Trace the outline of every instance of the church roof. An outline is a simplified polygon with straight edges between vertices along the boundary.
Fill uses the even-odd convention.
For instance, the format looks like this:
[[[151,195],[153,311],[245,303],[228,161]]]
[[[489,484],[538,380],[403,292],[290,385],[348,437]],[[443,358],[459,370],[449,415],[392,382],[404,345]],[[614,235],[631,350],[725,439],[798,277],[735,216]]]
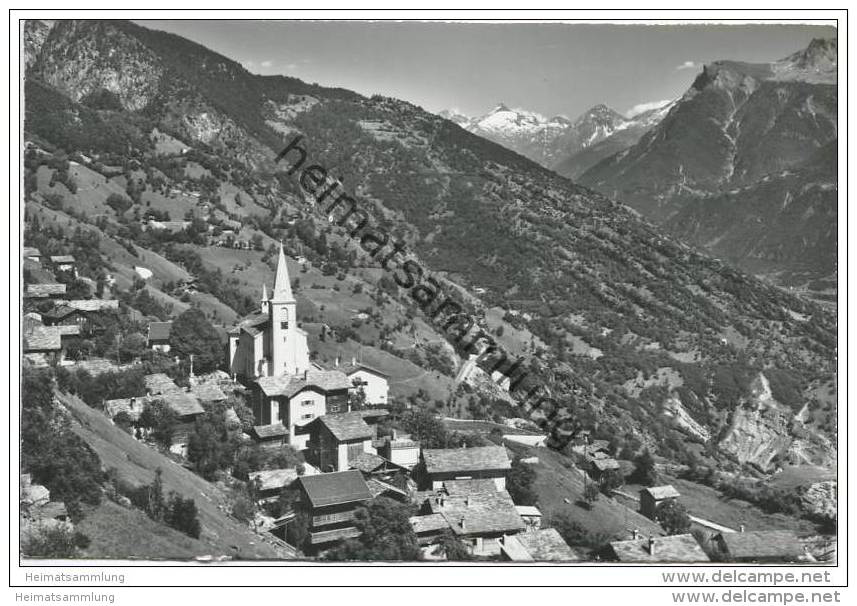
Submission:
[[[276,302],[293,302],[294,298],[291,287],[286,260],[283,248],[281,243],[275,277],[274,288],[271,301]]]
[[[244,317],[227,332],[232,335],[236,334],[243,330],[254,336],[263,330],[265,325],[269,320],[269,315],[260,311],[254,312]]]
[[[310,387],[316,387],[325,392],[348,389],[350,385],[345,374],[339,371],[322,371],[310,370],[303,374],[293,375],[283,375],[259,378],[256,382],[267,397],[280,396],[292,397],[304,389]]]

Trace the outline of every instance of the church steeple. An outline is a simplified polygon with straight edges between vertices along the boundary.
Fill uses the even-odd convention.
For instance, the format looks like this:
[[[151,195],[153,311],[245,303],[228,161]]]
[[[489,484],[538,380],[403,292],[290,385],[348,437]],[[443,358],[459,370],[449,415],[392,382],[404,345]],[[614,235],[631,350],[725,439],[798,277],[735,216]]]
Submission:
[[[280,247],[279,256],[276,270],[273,295],[270,301],[279,303],[290,302],[294,301],[283,247],[281,242]]]

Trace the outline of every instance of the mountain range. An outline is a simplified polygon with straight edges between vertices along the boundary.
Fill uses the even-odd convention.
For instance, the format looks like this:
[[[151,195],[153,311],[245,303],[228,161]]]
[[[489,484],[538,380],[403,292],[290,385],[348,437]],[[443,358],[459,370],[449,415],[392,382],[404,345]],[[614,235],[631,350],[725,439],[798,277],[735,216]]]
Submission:
[[[132,218],[156,208],[176,218],[196,212],[198,200],[181,192],[192,192],[241,225],[242,237],[288,243],[290,251],[302,251],[316,268],[300,277],[299,314],[321,361],[334,347],[360,349],[385,369],[423,367],[394,385],[394,398],[416,397],[427,408],[478,396],[448,385],[467,356],[341,228],[314,212],[297,183],[275,165],[275,157],[296,134],[309,155],[361,200],[377,225],[393,235],[505,350],[520,357],[581,427],[589,428],[628,457],[646,446],[668,460],[764,474],[784,462],[829,464],[836,451],[836,317],[823,306],[754,278],[658,229],[630,206],[675,222],[684,203],[704,200],[704,185],[734,205],[731,191],[745,187],[802,187],[798,171],[825,170],[835,132],[828,85],[798,79],[824,63],[808,54],[776,67],[710,66],[686,94],[638,143],[586,170],[583,180],[610,195],[585,187],[477,133],[405,101],[309,84],[292,77],[254,75],[236,62],[183,38],[121,21],[59,21],[45,35],[31,34],[25,92],[27,216],[63,232],[50,241],[70,243],[75,227],[94,233],[99,244],[90,251],[130,285],[141,258],[161,273],[146,287],[153,297],[169,298],[167,273],[223,271],[192,300],[211,317],[233,318],[268,273],[262,251],[226,250],[190,243],[187,238],[160,241],[146,235]],[[559,162],[567,161],[538,141],[540,133],[585,150],[657,117],[628,119],[600,106],[574,122],[499,109],[480,128],[512,124],[522,144]],[[375,320],[358,330],[351,325],[351,305],[368,307]],[[479,414],[515,414],[513,400],[506,395]],[[321,326],[341,326],[342,342],[332,346]],[[766,437],[762,448],[739,438],[745,435]],[[792,126],[770,130],[761,115]],[[677,193],[675,175],[693,194]],[[713,145],[722,161],[710,161]],[[433,389],[433,399],[415,388]],[[128,196],[122,205],[109,195]],[[694,230],[704,224],[687,218]]]
[[[803,50],[768,65],[721,60],[705,66],[689,89],[665,117],[634,145],[594,165],[579,176],[579,181],[631,206],[677,236],[754,273],[766,275],[785,285],[819,291],[835,292],[837,213],[837,41],[818,39]]]
[[[659,122],[668,111],[672,104],[668,102],[628,118],[603,104],[594,106],[572,121],[565,116],[545,117],[539,113],[521,109],[511,109],[501,103],[486,114],[478,117],[469,117],[454,111],[444,111],[439,114],[471,132],[502,145],[566,176],[575,178],[602,159],[631,146],[646,132]]]

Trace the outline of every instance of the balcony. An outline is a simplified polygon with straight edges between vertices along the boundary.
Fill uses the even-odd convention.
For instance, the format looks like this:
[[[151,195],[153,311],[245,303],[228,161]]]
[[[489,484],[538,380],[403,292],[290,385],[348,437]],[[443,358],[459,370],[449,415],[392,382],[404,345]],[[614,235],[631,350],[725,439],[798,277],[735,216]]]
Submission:
[[[313,545],[359,537],[361,533],[356,527],[347,527],[338,529],[319,531],[310,533],[310,540],[312,545]]]

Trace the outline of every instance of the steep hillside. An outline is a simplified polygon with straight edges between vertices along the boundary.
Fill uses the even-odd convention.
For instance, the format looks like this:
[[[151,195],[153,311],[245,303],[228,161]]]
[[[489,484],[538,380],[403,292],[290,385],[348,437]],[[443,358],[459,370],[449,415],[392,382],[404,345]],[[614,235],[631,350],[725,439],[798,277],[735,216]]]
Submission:
[[[303,319],[309,324],[337,317],[339,334],[363,341],[450,377],[469,352],[429,316],[444,295],[426,296],[441,289],[499,338],[515,334],[533,381],[543,383],[580,426],[592,428],[626,458],[645,445],[676,461],[700,456],[714,465],[737,468],[747,463],[719,443],[737,412],[754,398],[753,379],[764,371],[776,400],[784,399],[793,416],[806,404],[814,411],[805,422],[812,430],[828,436],[835,411],[817,396],[819,385],[829,383],[836,364],[835,318],[823,308],[754,279],[663,234],[624,205],[571,182],[517,154],[404,101],[313,86],[291,78],[254,76],[230,60],[180,38],[122,23],[61,23],[51,30],[28,79],[25,127],[28,140],[48,151],[28,155],[28,184],[39,169],[52,168],[52,180],[68,180],[61,153],[85,155],[90,168],[122,179],[131,199],[127,211],[108,210],[102,221],[122,239],[200,272],[220,263],[221,274],[207,273],[206,288],[238,310],[254,304],[255,292],[246,290],[259,277],[256,259],[221,260],[208,249],[197,263],[191,254],[207,246],[201,234],[168,238],[141,231],[132,216],[147,212],[145,192],[185,213],[180,192],[198,192],[200,201],[241,220],[244,233],[285,241],[295,256],[304,255],[329,279],[318,281],[317,307]],[[422,291],[396,286],[394,266],[384,271],[356,240],[318,209],[285,169],[297,154],[290,154],[275,171],[274,158],[297,133],[310,161],[327,168],[370,216],[372,228],[390,233],[426,271],[419,281]],[[373,320],[362,324],[342,292],[358,293],[358,287],[371,289],[364,301]],[[829,463],[828,443],[809,437],[800,454],[821,464]],[[781,426],[781,460],[803,434],[795,423]],[[183,143],[170,146],[156,131]],[[664,121],[675,124],[679,106]]]
[[[784,272],[780,279],[787,285],[798,286],[813,278],[826,278],[836,271],[836,183],[837,96],[835,40],[814,40],[808,48],[776,63],[758,65],[724,60],[707,66],[662,122],[632,147],[597,164],[582,175],[579,181],[629,205],[681,237],[756,273],[774,274]]]
[[[127,511],[106,502],[88,516],[85,528],[94,533],[94,542],[87,553],[88,557],[137,557],[163,559],[182,559],[191,556],[229,556],[236,559],[290,559],[296,556],[293,551],[279,546],[250,530],[248,526],[228,516],[225,510],[229,500],[222,490],[138,441],[117,427],[103,414],[91,408],[75,396],[57,393],[59,404],[71,415],[73,429],[98,455],[105,469],[115,469],[122,480],[136,486],[152,483],[157,468],[163,471],[162,479],[165,492],[174,491],[195,501],[199,514],[202,531],[199,539],[191,539],[168,528],[153,533],[164,550],[159,553],[141,551],[135,540],[116,545],[118,520],[130,521],[137,517],[139,512]],[[121,531],[131,534],[135,529],[126,528]],[[145,526],[153,524],[146,518]]]

